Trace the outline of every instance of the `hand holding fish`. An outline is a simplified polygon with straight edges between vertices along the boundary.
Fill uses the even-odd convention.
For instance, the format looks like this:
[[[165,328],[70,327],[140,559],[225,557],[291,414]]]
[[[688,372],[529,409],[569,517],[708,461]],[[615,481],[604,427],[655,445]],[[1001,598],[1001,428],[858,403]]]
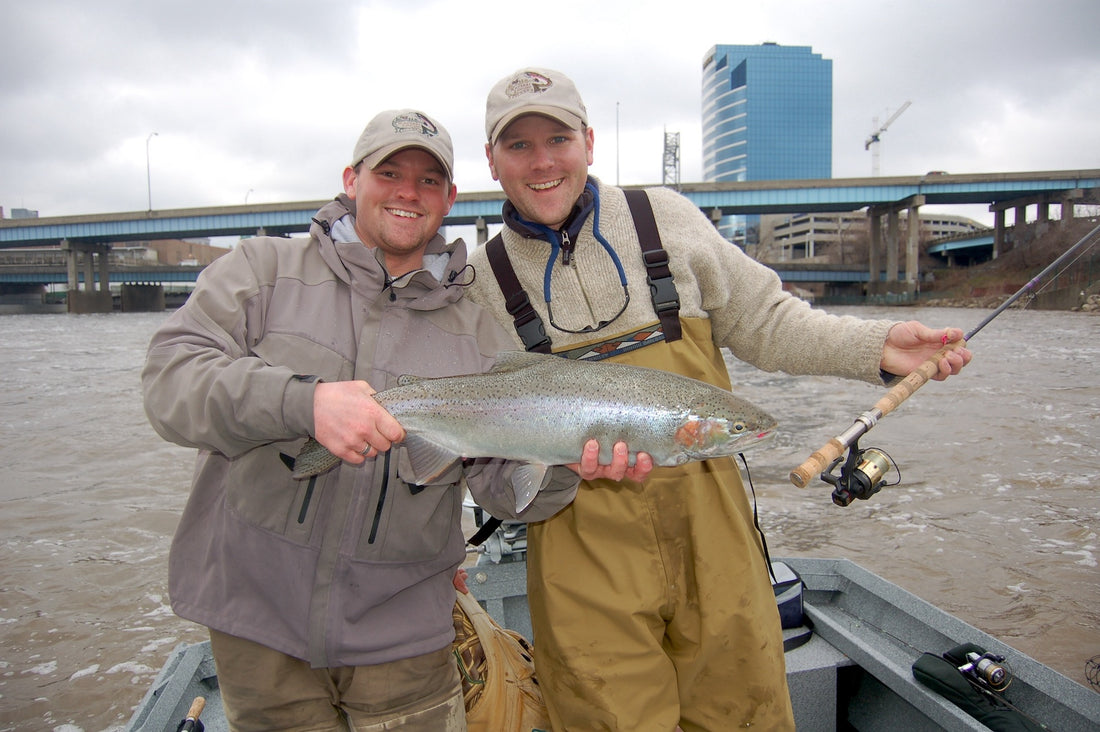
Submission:
[[[648,453],[638,452],[634,466],[629,464],[629,449],[625,442],[620,441],[615,443],[612,454],[612,463],[604,465],[599,463],[600,444],[596,439],[585,442],[580,462],[567,465],[585,480],[607,479],[618,482],[625,479],[636,482],[643,482],[653,467],[652,457]]]
[[[373,397],[375,390],[365,381],[319,382],[314,392],[314,417],[315,439],[336,457],[353,464],[360,464],[368,457],[373,457],[390,449],[391,445],[405,440],[405,431],[395,418],[388,413]]]
[[[930,378],[940,381],[960,372],[971,360],[972,354],[965,346],[963,330],[956,328],[932,329],[915,320],[896,324],[889,331],[884,346],[880,368],[890,374],[906,376],[934,355],[942,348],[946,350],[939,360],[936,373]]]

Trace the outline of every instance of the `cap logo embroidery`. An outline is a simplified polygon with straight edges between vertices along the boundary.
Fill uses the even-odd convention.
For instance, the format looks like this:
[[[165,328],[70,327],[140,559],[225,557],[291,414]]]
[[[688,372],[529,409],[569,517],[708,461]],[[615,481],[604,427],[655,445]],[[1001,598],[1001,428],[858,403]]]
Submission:
[[[434,137],[438,135],[438,128],[426,117],[419,113],[409,113],[396,116],[392,121],[392,125],[395,133],[409,133],[420,134],[427,137]]]
[[[533,72],[528,71],[513,79],[505,90],[506,97],[514,98],[524,94],[532,93],[537,94],[547,91],[554,83],[546,76]]]

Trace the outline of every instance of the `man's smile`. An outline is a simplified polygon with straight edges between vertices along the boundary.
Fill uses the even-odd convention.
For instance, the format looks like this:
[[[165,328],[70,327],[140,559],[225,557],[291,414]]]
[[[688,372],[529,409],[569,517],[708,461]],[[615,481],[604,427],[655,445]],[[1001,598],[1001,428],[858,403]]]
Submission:
[[[560,178],[555,180],[543,183],[536,183],[528,184],[528,187],[534,190],[546,190],[554,188],[558,186],[563,182],[564,178]]]

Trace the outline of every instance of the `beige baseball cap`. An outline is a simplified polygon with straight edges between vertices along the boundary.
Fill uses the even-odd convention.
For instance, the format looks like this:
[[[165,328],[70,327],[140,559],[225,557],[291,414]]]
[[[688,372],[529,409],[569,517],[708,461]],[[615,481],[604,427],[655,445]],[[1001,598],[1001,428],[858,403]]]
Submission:
[[[519,116],[533,113],[550,117],[575,130],[579,130],[587,125],[586,108],[574,83],[561,72],[543,68],[526,68],[515,72],[498,82],[488,94],[486,109],[486,134],[490,143],[494,144],[507,126]]]
[[[434,156],[444,168],[449,180],[453,181],[453,145],[450,135],[443,126],[422,112],[411,109],[382,111],[370,121],[360,136],[354,148],[351,167],[355,167],[363,161],[372,169],[398,151],[410,148],[420,148]]]

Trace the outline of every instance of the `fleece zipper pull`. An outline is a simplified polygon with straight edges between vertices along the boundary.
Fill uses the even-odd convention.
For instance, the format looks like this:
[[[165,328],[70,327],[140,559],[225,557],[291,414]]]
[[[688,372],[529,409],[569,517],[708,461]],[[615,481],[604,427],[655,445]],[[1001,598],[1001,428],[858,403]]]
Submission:
[[[561,250],[562,264],[568,267],[571,263],[574,250],[574,244],[571,239],[567,230],[564,229],[559,232],[561,239]]]

